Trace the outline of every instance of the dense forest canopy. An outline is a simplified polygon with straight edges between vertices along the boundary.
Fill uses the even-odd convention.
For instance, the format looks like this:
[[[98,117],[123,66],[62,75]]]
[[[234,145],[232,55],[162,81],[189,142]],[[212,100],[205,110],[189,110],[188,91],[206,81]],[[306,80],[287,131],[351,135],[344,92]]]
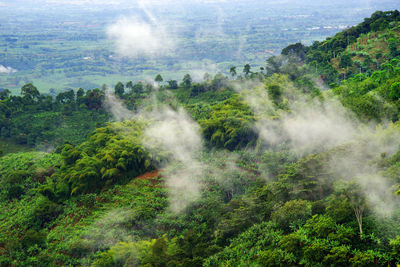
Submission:
[[[395,10],[375,13],[360,24],[309,46],[299,43],[286,46],[280,55],[269,57],[261,68],[254,69],[250,63],[243,66],[230,66],[226,74],[205,75],[200,83],[187,73],[179,80],[165,80],[162,71],[150,82],[121,81],[111,87],[62,91],[54,96],[42,93],[32,82],[22,85],[19,96],[7,90],[0,91],[0,266],[393,266],[400,263],[400,86],[400,12]]]

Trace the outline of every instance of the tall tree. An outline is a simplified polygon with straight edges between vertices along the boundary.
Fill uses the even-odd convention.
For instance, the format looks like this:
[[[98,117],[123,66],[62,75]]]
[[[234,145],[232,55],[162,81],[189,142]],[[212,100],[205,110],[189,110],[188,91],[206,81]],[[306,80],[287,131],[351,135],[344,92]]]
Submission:
[[[131,91],[133,87],[133,82],[132,81],[128,81],[126,84],[126,88],[129,88]]]
[[[251,66],[249,64],[245,64],[247,65],[244,65],[243,72],[244,73],[247,78],[250,73],[251,71]]]
[[[336,189],[337,193],[344,195],[348,200],[354,212],[358,225],[360,238],[364,237],[363,236],[363,216],[367,206],[366,200],[360,187],[356,182],[352,181],[347,181],[349,182],[344,182],[337,184]]]
[[[83,97],[85,93],[84,90],[85,89],[79,88],[76,94],[76,96],[77,98],[82,97]]]
[[[161,75],[159,74],[157,74],[156,78],[155,76],[155,81],[158,83],[163,82],[163,79]]]
[[[190,88],[192,82],[192,78],[191,78],[190,74],[185,74],[183,78],[183,84],[186,89]]]
[[[124,86],[122,82],[118,82],[115,86],[115,95],[116,95],[120,97],[122,97],[122,96],[124,93]]]
[[[232,77],[232,78],[237,75],[236,68],[235,66],[232,66],[229,71]]]
[[[40,96],[40,94],[38,90],[32,83],[29,83],[22,86],[21,90],[21,94],[25,97],[31,99],[31,100],[36,99]]]

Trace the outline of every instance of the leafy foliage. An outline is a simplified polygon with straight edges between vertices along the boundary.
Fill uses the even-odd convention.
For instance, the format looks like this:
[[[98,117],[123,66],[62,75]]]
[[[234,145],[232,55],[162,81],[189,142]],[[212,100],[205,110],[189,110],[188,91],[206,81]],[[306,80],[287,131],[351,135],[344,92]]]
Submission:
[[[237,76],[236,67],[231,67],[232,81],[222,74],[206,77],[203,83],[196,83],[186,74],[182,83],[170,80],[164,86],[162,76],[157,74],[158,92],[148,83],[118,83],[114,89],[117,97],[133,111],[142,105],[145,110],[154,108],[154,99],[174,107],[183,106],[200,126],[206,145],[198,154],[200,199],[194,200],[183,212],[175,213],[168,209],[171,180],[167,175],[181,165],[165,166],[159,164],[169,162],[162,157],[169,152],[145,150],[144,141],[149,142],[144,135],[146,128],[154,122],[137,119],[105,124],[87,135],[89,129],[102,124],[108,116],[103,109],[104,90],[65,91],[53,99],[40,94],[35,86],[28,84],[22,88],[22,97],[10,96],[8,92],[0,94],[0,115],[1,133],[22,143],[39,144],[59,136],[58,147],[53,153],[36,152],[10,153],[0,157],[0,266],[332,266],[392,266],[400,262],[400,217],[394,192],[400,181],[400,151],[392,144],[399,134],[399,63],[395,35],[399,14],[394,11],[376,13],[360,25],[349,29],[321,43],[306,47],[298,43],[284,49],[281,56],[269,58],[265,71],[255,72],[248,63],[243,68],[244,76]],[[312,154],[299,154],[287,144],[262,147],[256,126],[263,115],[280,121],[279,111],[296,115],[292,102],[316,97],[339,100],[364,123],[392,120],[392,125],[376,127],[375,134],[369,133],[356,137],[328,150],[321,149]],[[366,63],[362,72],[339,82],[335,67],[352,69],[358,60],[350,54],[350,44],[378,31],[388,39],[388,53],[380,57],[379,68]],[[391,203],[392,212],[382,216],[373,198],[365,193],[370,183],[379,188],[382,181],[389,184],[382,193]],[[251,109],[246,102],[250,90],[267,103],[260,113]],[[338,82],[325,92],[317,89],[317,84],[331,80]],[[61,118],[68,127],[51,128]],[[341,161],[347,161],[340,170],[334,165]],[[243,86],[252,88],[235,92],[234,88]],[[378,139],[378,144],[369,144],[373,137]],[[320,73],[315,78],[315,68],[321,68]],[[380,154],[381,146],[390,152]],[[358,163],[351,160],[356,157],[363,158]],[[77,128],[74,135],[67,129]]]
[[[254,145],[258,135],[253,130],[251,125],[254,121],[254,117],[249,107],[244,104],[239,98],[238,96],[234,96],[222,103],[216,104],[210,107],[212,109],[208,114],[208,118],[200,121],[205,139],[213,146],[232,150]]]
[[[59,171],[52,175],[55,184],[51,188],[51,184],[41,190],[43,193],[53,197],[64,197],[68,194],[74,195],[82,193],[92,193],[112,184],[126,182],[126,179],[137,176],[147,171],[152,169],[152,157],[144,148],[141,141],[144,124],[137,121],[127,121],[120,123],[114,123],[98,129],[90,136],[89,140],[76,147],[69,145],[64,146],[61,153],[64,162]],[[57,188],[59,183],[64,184]]]

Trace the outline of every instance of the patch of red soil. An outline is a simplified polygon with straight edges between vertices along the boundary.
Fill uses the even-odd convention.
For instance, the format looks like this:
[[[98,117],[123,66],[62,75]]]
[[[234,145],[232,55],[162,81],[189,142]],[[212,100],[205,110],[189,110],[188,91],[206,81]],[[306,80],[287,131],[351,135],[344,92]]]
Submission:
[[[136,178],[136,179],[149,180],[150,180],[157,177],[158,175],[159,177],[159,173],[160,171],[158,170],[154,170],[156,171],[148,172],[147,172],[137,177]]]

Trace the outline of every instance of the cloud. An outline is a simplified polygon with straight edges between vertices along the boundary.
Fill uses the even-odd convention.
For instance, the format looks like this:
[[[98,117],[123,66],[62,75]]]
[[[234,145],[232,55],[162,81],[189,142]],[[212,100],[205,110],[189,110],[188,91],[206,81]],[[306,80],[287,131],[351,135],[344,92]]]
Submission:
[[[208,180],[219,183],[232,197],[235,193],[235,182],[243,176],[244,171],[237,167],[236,163],[240,157],[236,154],[223,151],[212,152],[209,156],[204,150],[200,127],[187,113],[182,107],[175,110],[167,106],[163,106],[146,115],[154,120],[145,132],[146,138],[145,147],[151,151],[155,151],[159,152],[165,149],[169,154],[167,163],[158,167],[164,170],[162,174],[165,180],[168,190],[169,210],[175,213],[182,212],[193,203],[201,198],[204,187]]]
[[[386,216],[392,213],[399,204],[399,199],[394,193],[396,188],[394,182],[389,179],[383,174],[381,169],[375,162],[381,160],[383,155],[390,158],[399,148],[400,142],[400,132],[398,127],[393,124],[390,124],[385,127],[379,126],[374,129],[368,129],[369,133],[365,133],[357,138],[352,142],[333,153],[327,164],[327,169],[334,174],[335,179],[354,180],[359,184],[364,193],[366,198],[373,209],[377,214]]]
[[[280,128],[283,130],[278,133],[290,142],[291,146],[296,153],[304,155],[313,152],[322,151],[345,143],[353,139],[358,133],[358,125],[352,120],[351,116],[347,111],[340,103],[333,101],[326,101],[322,102],[316,101],[309,103],[300,103],[291,107],[293,112],[283,114],[280,123]]]
[[[166,169],[163,175],[165,178],[166,184],[169,190],[169,199],[171,212],[181,212],[191,203],[200,197],[201,185],[200,180],[202,177],[205,166],[198,157],[203,148],[199,125],[193,121],[187,113],[181,108],[174,110],[170,107],[162,106],[145,115],[153,120],[150,126],[145,131],[146,140],[144,145],[151,151],[155,151],[166,150],[169,154],[168,163],[158,167]]]
[[[174,39],[161,24],[156,21],[146,22],[135,17],[123,17],[107,28],[107,35],[110,40],[114,41],[117,54],[118,54],[124,57],[134,58],[141,57],[148,57],[153,58],[167,55],[173,51],[175,47]]]
[[[133,118],[149,122],[147,127],[144,132],[143,145],[153,156],[163,160],[157,167],[163,170],[162,174],[165,180],[165,183],[168,188],[170,207],[170,211],[178,213],[182,211],[193,202],[200,198],[202,186],[200,180],[202,179],[206,166],[199,157],[203,149],[203,144],[199,126],[186,112],[183,108],[173,109],[167,105],[160,103],[154,95],[148,99],[149,103],[144,103],[144,105],[136,114],[126,109],[121,101],[111,91],[106,92],[104,104],[106,108],[113,116],[115,120],[120,121]],[[119,133],[127,137],[131,134],[130,129],[124,129]]]
[[[17,70],[12,68],[13,67],[10,67],[4,66],[0,64],[0,73],[12,74],[13,73],[17,72]]]
[[[105,93],[104,105],[105,109],[111,113],[116,121],[121,121],[133,118],[134,116],[133,112],[132,112],[126,108],[120,100],[118,100],[116,96],[109,90],[108,89]]]
[[[269,80],[270,85],[279,84],[282,94],[283,99],[281,104],[287,107],[283,109],[278,109],[271,100],[264,84],[253,84],[244,82],[233,87],[244,97],[245,102],[250,106],[257,117],[258,118],[254,126],[260,137],[262,142],[268,146],[277,146],[283,143],[287,144],[297,155],[302,156],[316,152],[322,152],[326,150],[353,140],[360,132],[361,124],[355,119],[353,114],[346,109],[339,101],[330,98],[322,99],[316,98],[312,99],[294,87],[294,85],[285,78],[279,78],[279,80]],[[248,90],[242,88],[253,88]]]
[[[246,103],[250,106],[257,117],[257,121],[254,126],[260,137],[260,149],[273,147],[279,149],[280,145],[285,144],[299,157],[303,157],[312,153],[324,153],[329,151],[329,159],[326,163],[326,172],[332,174],[332,180],[353,180],[359,184],[369,204],[378,215],[390,215],[399,204],[398,198],[394,195],[394,183],[384,176],[380,168],[375,163],[383,154],[387,157],[392,155],[398,150],[400,143],[400,129],[393,124],[376,125],[372,123],[366,124],[359,121],[352,112],[347,109],[336,99],[330,95],[324,93],[324,97],[312,99],[303,93],[292,84],[281,78],[279,81],[269,80],[268,86],[276,82],[281,86],[283,99],[281,104],[288,108],[279,110],[270,99],[264,84],[252,84],[248,82],[239,83],[234,87],[243,97]]]

